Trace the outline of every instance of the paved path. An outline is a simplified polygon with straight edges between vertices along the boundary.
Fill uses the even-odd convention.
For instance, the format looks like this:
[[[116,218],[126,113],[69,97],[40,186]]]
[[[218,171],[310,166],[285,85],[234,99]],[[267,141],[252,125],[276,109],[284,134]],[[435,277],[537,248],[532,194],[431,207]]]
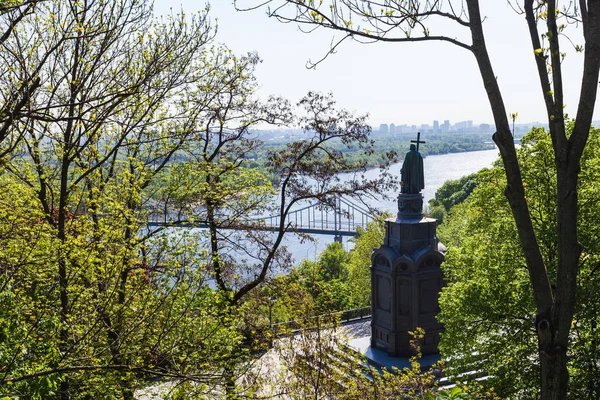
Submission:
[[[358,338],[368,336],[370,337],[371,333],[371,319],[369,318],[350,322],[342,324],[342,328],[347,336],[349,340]]]

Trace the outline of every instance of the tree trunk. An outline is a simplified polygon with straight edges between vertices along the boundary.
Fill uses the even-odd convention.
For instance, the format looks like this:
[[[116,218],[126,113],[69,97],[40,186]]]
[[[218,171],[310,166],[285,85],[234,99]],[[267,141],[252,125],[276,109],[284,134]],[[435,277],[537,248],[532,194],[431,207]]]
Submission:
[[[535,322],[538,335],[542,399],[563,400],[567,398],[569,377],[567,366],[567,346],[575,300],[575,283],[577,268],[572,267],[577,265],[579,257],[579,247],[577,243],[577,203],[576,186],[578,170],[567,173],[567,156],[563,165],[558,165],[559,154],[556,155],[558,188],[557,199],[559,254],[559,271],[563,271],[562,291],[553,296],[546,267],[543,260],[530,215],[509,123],[502,96],[493,71],[485,43],[478,0],[467,0],[473,44],[471,49],[475,55],[493,113],[497,131],[493,138],[500,151],[506,172],[507,184],[505,192],[516,224],[532,287],[537,314]]]
[[[566,347],[551,354],[547,353],[540,349],[541,384],[541,399],[546,400],[563,400],[567,399],[569,376],[567,365]]]
[[[57,237],[61,247],[58,251],[58,263],[59,293],[61,307],[60,310],[60,319],[61,325],[59,333],[59,348],[61,361],[67,358],[69,349],[69,330],[68,313],[69,309],[68,288],[67,262],[63,246],[66,241],[66,222],[67,214],[68,184],[69,161],[68,156],[69,152],[65,151],[62,159],[60,185],[60,192],[58,213],[57,220]],[[69,400],[69,383],[68,376],[64,375],[60,387],[60,396],[61,400]]]
[[[565,150],[563,154],[557,154],[555,158],[557,169],[557,219],[558,253],[557,279],[554,303],[551,315],[549,315],[549,322],[539,321],[537,325],[541,370],[541,391],[542,399],[558,400],[567,398],[568,393],[569,375],[567,367],[567,352],[576,299],[577,277],[581,248],[578,242],[577,227],[578,210],[577,197],[577,187],[579,168],[579,160],[569,160]]]

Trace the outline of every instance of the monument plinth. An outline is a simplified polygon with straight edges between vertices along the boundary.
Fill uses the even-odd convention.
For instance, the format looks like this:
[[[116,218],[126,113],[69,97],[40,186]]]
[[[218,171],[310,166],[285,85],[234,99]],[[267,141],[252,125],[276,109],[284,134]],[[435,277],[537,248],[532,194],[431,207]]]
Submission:
[[[421,219],[423,216],[422,209],[423,211],[423,195],[420,193],[414,194],[410,194],[400,193],[398,197],[398,209],[397,220],[408,220]]]
[[[409,333],[419,327],[425,329],[425,337],[421,345],[422,354],[438,354],[438,343],[443,327],[435,318],[439,310],[438,300],[440,291],[444,284],[441,266],[446,249],[439,241],[436,235],[436,219],[422,217],[423,197],[420,192],[424,187],[422,158],[416,147],[411,144],[411,151],[406,155],[402,170],[402,190],[398,197],[398,218],[385,221],[386,229],[384,244],[373,252],[371,271],[372,301],[371,346],[383,349],[391,356],[411,357],[414,353],[410,347],[411,337]]]

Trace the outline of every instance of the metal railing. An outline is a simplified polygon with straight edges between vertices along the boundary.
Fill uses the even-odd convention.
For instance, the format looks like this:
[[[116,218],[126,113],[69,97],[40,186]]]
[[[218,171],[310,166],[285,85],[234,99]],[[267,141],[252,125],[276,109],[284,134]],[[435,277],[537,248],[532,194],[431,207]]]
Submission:
[[[271,324],[271,328],[276,331],[295,333],[303,329],[311,329],[317,327],[323,322],[328,323],[336,321],[342,324],[363,320],[371,317],[371,306],[347,310],[331,313],[322,314],[306,318],[301,321],[293,320]]]
[[[305,233],[342,235],[347,236],[354,236],[358,227],[365,228],[375,218],[369,211],[360,206],[340,197],[335,200],[335,207],[328,206],[318,203],[311,204],[298,209],[292,210],[287,214],[283,224],[287,229]],[[166,210],[156,210],[148,215],[148,225],[153,226],[160,226],[169,225],[173,226],[205,228],[207,224],[202,221],[194,221],[193,216]],[[281,215],[272,215],[239,221],[239,225],[232,221],[230,229],[236,229],[237,225],[263,230],[277,230],[281,225]]]

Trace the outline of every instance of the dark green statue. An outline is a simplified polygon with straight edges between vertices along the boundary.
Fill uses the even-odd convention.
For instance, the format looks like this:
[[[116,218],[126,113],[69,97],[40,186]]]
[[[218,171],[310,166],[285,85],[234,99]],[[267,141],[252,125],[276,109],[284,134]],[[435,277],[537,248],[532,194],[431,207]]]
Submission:
[[[418,194],[424,187],[423,159],[420,153],[416,149],[415,145],[411,143],[410,150],[406,155],[401,170],[402,183],[401,186],[401,193],[410,194]]]

